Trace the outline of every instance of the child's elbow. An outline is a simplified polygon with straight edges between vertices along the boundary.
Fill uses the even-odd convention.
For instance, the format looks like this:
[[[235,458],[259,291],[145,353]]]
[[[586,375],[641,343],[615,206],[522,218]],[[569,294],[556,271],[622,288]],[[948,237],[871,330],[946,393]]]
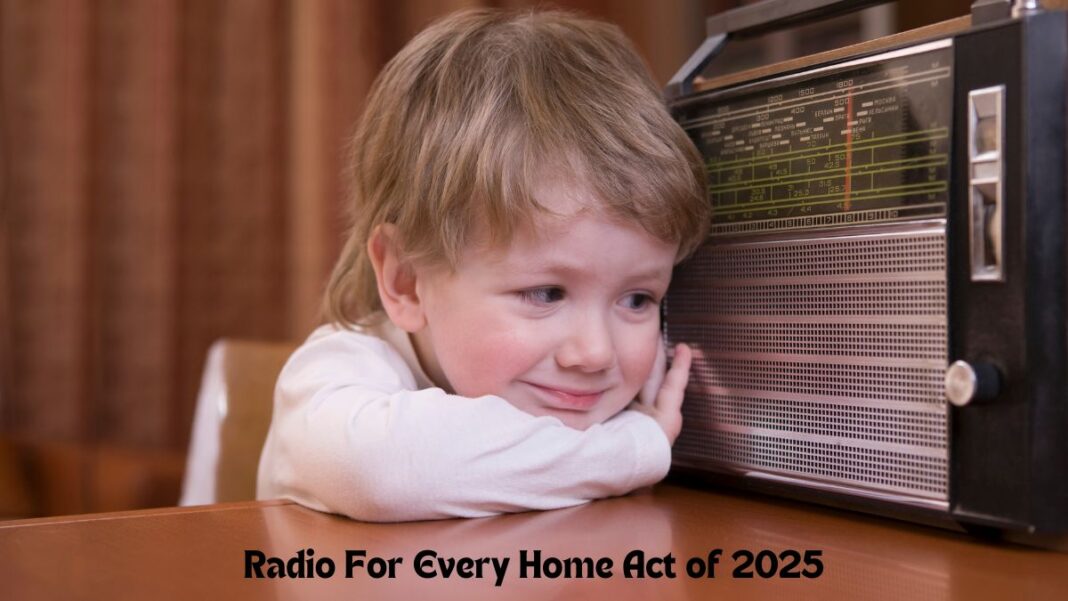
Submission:
[[[361,466],[352,471],[350,483],[345,490],[333,496],[333,503],[335,511],[357,520],[375,522],[389,522],[419,519],[426,519],[421,514],[420,499],[414,488],[407,483],[405,478],[392,474],[378,466]]]
[[[419,484],[423,478],[414,470],[403,468],[383,455],[387,450],[380,448],[349,448],[343,453],[316,454],[312,453],[298,453],[290,468],[271,474],[261,473],[260,492],[279,491],[273,496],[282,496],[314,509],[343,515],[360,521],[385,522],[430,519],[445,517],[434,510],[431,499]],[[287,478],[279,475],[288,472]]]

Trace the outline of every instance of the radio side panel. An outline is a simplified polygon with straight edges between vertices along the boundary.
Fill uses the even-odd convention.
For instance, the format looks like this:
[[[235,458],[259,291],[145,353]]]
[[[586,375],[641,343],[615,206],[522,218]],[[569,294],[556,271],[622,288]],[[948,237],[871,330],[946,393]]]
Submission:
[[[1029,244],[1028,260],[1038,266],[1031,277],[1036,284],[1027,297],[1029,356],[1037,358],[1031,371],[1039,375],[1031,388],[1034,402],[1031,414],[1035,432],[1030,456],[1035,492],[1031,500],[1032,523],[1039,531],[1068,533],[1068,187],[1066,181],[1068,124],[1068,14],[1057,12],[1038,22],[1025,34],[1026,78],[1030,82],[1027,100],[1028,131],[1027,148],[1043,149],[1028,156],[1028,196],[1036,199],[1036,206],[1030,211],[1028,228],[1034,242]]]
[[[974,248],[976,165],[966,159],[976,154],[976,136],[959,135],[955,143],[954,201],[950,209],[950,311],[951,359],[996,369],[996,381],[988,397],[951,410],[952,513],[959,520],[1023,532],[1064,532],[1068,527],[1068,445],[1066,369],[1065,240],[1065,14],[1043,13],[1024,20],[959,35],[955,43],[956,91],[955,123],[964,134],[977,109],[967,99],[977,91],[1003,88],[1002,204],[1004,271],[1000,280],[976,279],[971,254]]]

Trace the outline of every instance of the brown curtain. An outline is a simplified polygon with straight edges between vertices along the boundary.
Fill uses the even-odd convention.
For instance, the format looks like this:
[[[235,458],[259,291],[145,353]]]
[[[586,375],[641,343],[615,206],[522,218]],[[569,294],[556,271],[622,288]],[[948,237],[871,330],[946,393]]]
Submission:
[[[476,5],[527,6],[535,2],[288,0],[0,0],[0,397],[0,463],[17,466],[37,514],[74,513],[175,503],[206,348],[217,338],[300,339],[316,324],[321,289],[340,245],[343,147],[376,72],[409,38],[434,19],[453,10]],[[558,4],[618,23],[637,43],[662,83],[700,41],[707,1],[693,0],[666,3],[577,0]]]

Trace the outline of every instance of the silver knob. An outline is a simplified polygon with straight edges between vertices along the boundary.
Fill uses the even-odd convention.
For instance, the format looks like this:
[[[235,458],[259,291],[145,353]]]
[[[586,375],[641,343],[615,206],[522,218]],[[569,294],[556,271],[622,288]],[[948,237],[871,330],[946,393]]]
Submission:
[[[959,359],[948,367],[945,377],[945,394],[950,403],[958,407],[965,407],[974,401],[990,399],[997,395],[1000,384],[1000,374],[994,366],[986,363],[977,363],[973,365]]]

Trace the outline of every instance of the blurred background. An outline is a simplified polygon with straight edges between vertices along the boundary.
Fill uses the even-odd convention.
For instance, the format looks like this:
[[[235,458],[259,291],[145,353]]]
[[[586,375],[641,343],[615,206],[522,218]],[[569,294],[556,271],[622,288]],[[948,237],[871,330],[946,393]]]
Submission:
[[[564,0],[552,3],[505,0],[0,0],[0,519],[172,505],[177,502],[195,403],[207,349],[215,339],[300,340],[317,324],[320,295],[342,237],[343,149],[378,69],[418,31],[445,13],[471,6],[549,6],[572,9],[618,24],[635,42],[659,82],[664,84],[703,39],[703,17],[742,3],[729,0],[614,1]],[[969,0],[901,1],[805,30],[773,34],[734,48],[719,61],[737,68],[780,60],[967,14]]]

